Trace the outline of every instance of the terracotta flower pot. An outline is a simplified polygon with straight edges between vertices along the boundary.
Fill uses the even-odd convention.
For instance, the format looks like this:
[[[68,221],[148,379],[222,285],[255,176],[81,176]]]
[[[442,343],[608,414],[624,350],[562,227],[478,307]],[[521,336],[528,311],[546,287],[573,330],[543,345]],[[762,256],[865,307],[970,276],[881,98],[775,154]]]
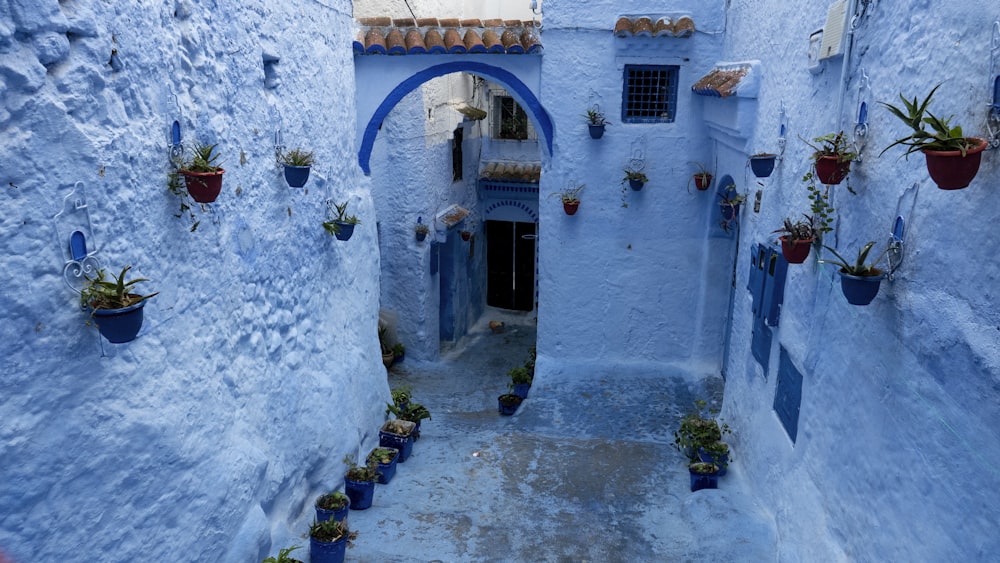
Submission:
[[[987,142],[980,138],[970,137],[966,140],[977,144],[966,151],[966,156],[962,156],[960,151],[936,151],[924,149],[927,168],[930,176],[940,189],[947,190],[961,189],[967,187],[975,177],[980,167],[982,152],[987,146]]]
[[[793,242],[786,236],[781,236],[779,239],[781,243],[782,253],[787,262],[791,264],[800,264],[804,262],[808,256],[814,239],[800,240]]]
[[[817,159],[815,163],[816,174],[821,184],[832,185],[840,184],[850,171],[850,161],[841,161],[837,156],[822,156]]]
[[[471,238],[472,233],[469,231],[461,231],[460,235],[463,241],[469,241]]]
[[[221,191],[223,175],[225,170],[221,168],[215,172],[204,173],[185,170],[179,171],[185,178],[187,188],[194,201],[201,203],[211,203],[216,200]]]
[[[699,191],[703,191],[707,190],[710,186],[713,178],[713,175],[705,173],[707,174],[697,174],[693,175],[694,181],[696,187]]]
[[[575,202],[564,202],[563,204],[564,210],[567,215],[574,215],[577,211],[581,202],[577,201]]]

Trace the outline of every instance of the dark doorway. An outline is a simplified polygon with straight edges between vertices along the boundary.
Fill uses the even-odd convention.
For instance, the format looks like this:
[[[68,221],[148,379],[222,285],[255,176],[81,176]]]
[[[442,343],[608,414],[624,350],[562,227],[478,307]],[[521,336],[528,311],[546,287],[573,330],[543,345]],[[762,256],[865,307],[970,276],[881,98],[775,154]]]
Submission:
[[[489,306],[513,310],[530,311],[534,309],[536,223],[511,222],[487,220],[486,225],[486,240],[488,276],[487,281],[487,302]]]

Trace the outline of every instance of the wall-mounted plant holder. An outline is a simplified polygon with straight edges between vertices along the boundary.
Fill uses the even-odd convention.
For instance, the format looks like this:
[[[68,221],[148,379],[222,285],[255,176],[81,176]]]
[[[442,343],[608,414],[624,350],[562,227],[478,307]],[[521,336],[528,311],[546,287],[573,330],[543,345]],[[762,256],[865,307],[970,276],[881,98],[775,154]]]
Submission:
[[[281,167],[283,166],[282,159],[283,155],[286,148],[283,144],[281,132],[280,128],[275,130],[274,137],[274,150],[276,166]]]
[[[986,120],[986,127],[988,134],[988,150],[994,150],[1000,148],[1000,21],[995,21],[992,26],[990,71],[989,80],[991,102]]]
[[[897,216],[894,222],[892,231],[888,239],[886,257],[889,267],[887,274],[887,281],[894,281],[894,273],[902,263],[903,259],[903,248],[905,224],[902,216]]]
[[[857,29],[865,18],[873,13],[875,5],[878,1],[874,0],[857,0],[855,8],[855,12],[852,16],[850,21],[851,29]]]
[[[787,114],[783,100],[780,102],[779,117],[779,133],[777,141],[778,151],[778,160],[782,159],[787,143]]]
[[[869,132],[868,115],[868,109],[870,106],[871,95],[870,80],[863,67],[860,70],[861,78],[859,82],[858,93],[858,101],[856,119],[853,134],[853,144],[854,150],[857,154],[855,161],[861,163],[863,159],[862,152],[867,143],[867,137]]]
[[[178,169],[183,161],[184,153],[180,124],[178,120],[174,120],[170,127],[168,147],[168,156],[174,170]]]
[[[815,75],[821,73],[824,68],[820,60],[820,56],[823,34],[822,28],[810,34],[807,55],[807,67],[810,73]]]
[[[96,255],[98,251],[92,225],[83,182],[78,181],[64,198],[62,207],[58,213],[53,216],[60,254],[64,257],[63,278],[68,287],[78,293],[88,277],[94,277],[101,268],[100,262]]]

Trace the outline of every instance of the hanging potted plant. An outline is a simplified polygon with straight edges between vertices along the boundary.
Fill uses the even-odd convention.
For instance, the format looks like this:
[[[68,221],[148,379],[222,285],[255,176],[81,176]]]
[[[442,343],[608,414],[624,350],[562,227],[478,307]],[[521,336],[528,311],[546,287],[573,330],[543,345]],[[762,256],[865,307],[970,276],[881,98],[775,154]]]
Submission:
[[[349,240],[353,234],[355,226],[361,222],[356,216],[346,214],[348,202],[341,204],[334,204],[336,211],[336,215],[334,219],[327,221],[322,224],[324,229],[330,234],[335,236],[338,240],[345,241]]]
[[[399,456],[398,463],[403,463],[407,460],[411,453],[413,448],[414,438],[412,434],[416,426],[414,422],[407,421],[396,419],[385,421],[379,432],[380,447],[391,447],[399,450]]]
[[[339,520],[344,520],[349,512],[350,504],[350,499],[347,495],[340,491],[334,491],[319,496],[315,502],[314,506],[317,521],[325,521],[330,519]]]
[[[284,177],[289,187],[296,188],[301,188],[306,184],[309,178],[311,167],[314,163],[314,157],[312,152],[296,148],[289,151],[281,155],[281,161],[284,167]]]
[[[414,228],[415,235],[416,241],[421,242],[425,240],[430,230],[427,224],[422,223],[422,217],[418,217],[418,220]]]
[[[386,484],[390,483],[396,472],[397,463],[399,455],[399,451],[395,448],[377,447],[370,452],[366,459],[368,464],[374,463],[377,465],[378,479],[378,484]]]
[[[524,399],[516,394],[510,393],[498,396],[498,410],[501,415],[509,416],[514,414]]]
[[[343,563],[346,555],[346,547],[349,531],[345,522],[332,519],[314,522],[309,528],[310,542],[310,563]]]
[[[766,178],[771,175],[775,166],[777,155],[772,153],[766,153],[762,152],[751,156],[749,159],[749,164],[754,175],[758,178]]]
[[[835,249],[824,245],[837,259],[823,259],[818,262],[834,264],[839,267],[838,273],[840,274],[842,292],[849,303],[856,305],[868,305],[878,293],[881,281],[887,275],[875,265],[888,253],[888,248],[874,260],[870,263],[866,263],[868,255],[877,242],[871,241],[859,250],[857,258],[854,263],[848,263]]]
[[[816,175],[820,182],[827,185],[836,185],[841,183],[850,171],[851,162],[857,159],[858,154],[852,151],[844,132],[840,131],[812,139],[818,146],[802,139],[808,146],[814,150],[812,157]]]
[[[272,556],[264,559],[261,563],[302,563],[301,561],[290,556],[291,552],[301,548],[302,547],[297,545],[288,548],[280,549],[277,557]]]
[[[896,145],[907,146],[905,157],[914,152],[921,151],[925,156],[928,173],[940,189],[949,190],[961,189],[967,187],[978,173],[983,150],[988,146],[986,140],[976,137],[966,137],[963,133],[961,126],[950,126],[951,116],[943,119],[936,116],[927,109],[933,95],[942,84],[934,87],[920,104],[915,96],[912,101],[900,94],[905,112],[902,108],[883,102],[879,102],[913,130],[910,134],[896,140],[882,151],[879,156]],[[925,125],[931,128],[925,131]]]
[[[574,215],[578,210],[580,203],[579,194],[585,187],[584,183],[577,186],[565,189],[561,191],[550,194],[553,196],[558,196],[563,204],[564,212],[568,215]]]
[[[635,191],[641,190],[648,181],[648,177],[640,171],[627,168],[624,170],[625,176],[622,181],[622,184],[628,182],[630,188]]]
[[[508,373],[511,379],[510,389],[514,394],[519,396],[523,399],[527,397],[533,377],[528,368],[519,366],[511,369]]]
[[[377,463],[368,463],[363,466],[356,464],[352,455],[347,455],[343,461],[348,467],[344,478],[346,495],[350,498],[350,510],[364,510],[371,507],[376,483],[378,478]]]
[[[179,173],[184,176],[187,189],[194,201],[201,203],[213,203],[221,192],[223,174],[226,171],[217,164],[218,154],[215,150],[218,144],[196,144],[192,149],[191,159],[182,163]]]
[[[472,235],[472,231],[468,230],[463,230],[459,232],[462,239],[462,240],[468,242],[471,238]]]
[[[811,217],[804,215],[805,220],[794,222],[789,218],[784,219],[784,226],[773,233],[784,233],[779,239],[784,257],[789,264],[802,264],[809,255],[811,246],[817,237]]]
[[[716,489],[718,486],[719,468],[716,464],[697,461],[689,463],[690,487],[692,492],[704,489]]]
[[[690,190],[690,186],[693,180],[697,190],[704,191],[710,187],[713,177],[713,176],[701,162],[693,162],[698,167],[698,171],[689,179],[688,186],[688,191]]]
[[[132,293],[134,286],[148,279],[144,278],[133,279],[126,282],[125,277],[131,266],[125,266],[119,275],[107,279],[104,269],[98,270],[96,278],[88,278],[81,291],[80,303],[82,308],[90,308],[93,321],[98,327],[100,334],[113,343],[125,343],[135,339],[143,323],[143,310],[146,300],[157,295],[158,292],[146,295]]]
[[[603,135],[605,131],[605,127],[610,124],[606,119],[604,113],[600,111],[599,106],[596,104],[587,110],[586,116],[590,137],[593,139],[600,139]]]
[[[722,218],[719,223],[721,228],[728,233],[738,221],[739,211],[740,207],[746,198],[743,194],[738,193],[735,184],[729,184],[722,189],[718,194],[720,198],[719,205]]]

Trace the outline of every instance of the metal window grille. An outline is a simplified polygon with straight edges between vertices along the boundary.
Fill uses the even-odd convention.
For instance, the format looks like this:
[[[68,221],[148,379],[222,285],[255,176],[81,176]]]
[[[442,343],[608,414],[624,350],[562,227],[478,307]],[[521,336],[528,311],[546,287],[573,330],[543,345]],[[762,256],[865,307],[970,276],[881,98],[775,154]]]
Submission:
[[[625,65],[624,78],[622,113],[622,121],[629,123],[644,123],[673,122],[675,118],[678,87],[678,66]]]
[[[537,138],[534,129],[523,108],[510,96],[505,93],[494,93],[492,99],[491,136],[496,139],[525,140]]]

